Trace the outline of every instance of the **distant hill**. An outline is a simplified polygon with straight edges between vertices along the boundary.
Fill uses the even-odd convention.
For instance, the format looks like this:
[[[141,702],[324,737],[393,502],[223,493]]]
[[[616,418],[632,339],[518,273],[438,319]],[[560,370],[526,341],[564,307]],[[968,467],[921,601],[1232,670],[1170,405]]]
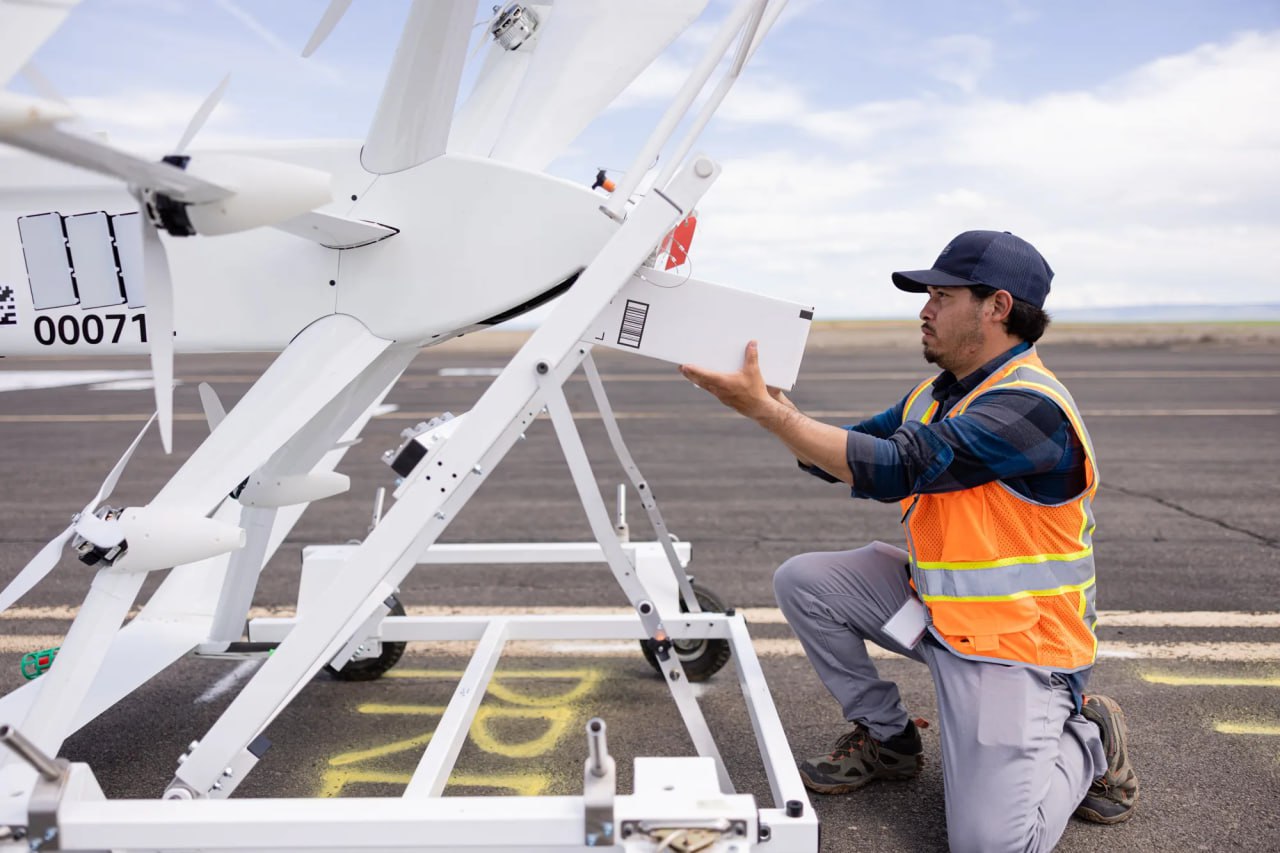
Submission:
[[[1083,308],[1068,308],[1049,311],[1055,321],[1068,323],[1085,322],[1224,322],[1251,321],[1280,322],[1280,303],[1216,305],[1212,304],[1188,305],[1150,305]]]

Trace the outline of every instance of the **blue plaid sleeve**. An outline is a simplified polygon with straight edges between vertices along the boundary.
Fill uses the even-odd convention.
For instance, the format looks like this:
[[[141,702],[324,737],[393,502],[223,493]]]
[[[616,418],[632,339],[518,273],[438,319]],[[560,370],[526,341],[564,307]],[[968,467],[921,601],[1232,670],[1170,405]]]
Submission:
[[[886,501],[900,500],[912,494],[957,491],[1000,480],[1027,497],[1046,502],[1062,501],[1084,490],[1084,453],[1066,416],[1057,405],[1042,395],[1018,389],[983,394],[961,415],[929,424],[907,423],[883,439],[857,430],[849,433],[847,455],[854,477],[853,496]]]

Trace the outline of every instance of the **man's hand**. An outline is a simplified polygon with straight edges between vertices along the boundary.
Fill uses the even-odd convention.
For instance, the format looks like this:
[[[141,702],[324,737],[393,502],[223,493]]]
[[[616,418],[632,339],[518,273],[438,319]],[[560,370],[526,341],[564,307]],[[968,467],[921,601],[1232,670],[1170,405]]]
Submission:
[[[734,373],[717,372],[690,365],[681,365],[680,370],[687,379],[715,396],[721,403],[750,418],[758,420],[765,416],[779,404],[790,405],[778,390],[766,386],[759,367],[758,343],[753,340],[747,344],[742,369]]]
[[[750,341],[746,348],[742,370],[729,373],[713,371],[689,365],[681,365],[680,370],[687,379],[715,396],[721,403],[754,420],[781,440],[803,464],[816,466],[852,486],[853,476],[846,458],[847,431],[807,418],[780,390],[766,385],[760,371],[757,341]]]

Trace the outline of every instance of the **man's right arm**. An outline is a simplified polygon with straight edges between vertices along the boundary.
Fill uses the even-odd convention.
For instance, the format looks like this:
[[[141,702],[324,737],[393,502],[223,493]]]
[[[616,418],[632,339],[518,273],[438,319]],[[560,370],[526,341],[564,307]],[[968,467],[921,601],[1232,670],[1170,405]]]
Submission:
[[[842,427],[851,432],[863,433],[878,438],[887,438],[901,427],[906,398],[905,397],[892,407],[858,423]],[[833,483],[842,481],[808,460],[797,456],[797,461],[800,468],[824,481]],[[789,399],[779,390],[773,394],[779,401],[799,411]]]

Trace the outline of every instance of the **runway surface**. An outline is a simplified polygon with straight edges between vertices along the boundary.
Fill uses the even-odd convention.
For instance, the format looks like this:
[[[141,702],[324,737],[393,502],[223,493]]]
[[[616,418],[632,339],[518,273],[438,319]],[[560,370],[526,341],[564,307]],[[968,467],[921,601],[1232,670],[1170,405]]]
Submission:
[[[1099,453],[1102,487],[1096,502],[1101,654],[1091,687],[1119,699],[1130,720],[1132,755],[1142,781],[1140,810],[1129,824],[1108,828],[1072,822],[1058,850],[1280,849],[1280,487],[1280,344],[1146,346],[1053,344],[1040,350],[1082,407]],[[897,506],[849,500],[842,488],[806,477],[773,439],[685,382],[670,365],[603,352],[597,358],[630,450],[651,484],[671,530],[693,545],[692,573],[726,603],[745,611],[794,753],[824,753],[846,726],[773,605],[772,569],[795,553],[901,540]],[[523,646],[504,659],[447,793],[580,793],[585,720],[603,716],[627,791],[633,754],[689,754],[690,745],[664,687],[629,642],[583,646]],[[52,371],[145,371],[140,361],[3,359],[0,391],[0,584],[8,581],[91,495],[151,411],[151,393],[134,373],[54,378]],[[361,685],[318,676],[267,732],[275,745],[236,793],[251,796],[397,795],[412,772],[467,660],[463,648],[413,645],[391,677]],[[395,479],[378,456],[399,443],[399,430],[444,411],[465,412],[507,358],[501,353],[457,348],[423,353],[387,399],[399,409],[375,419],[338,469],[352,476],[351,493],[311,506],[265,571],[254,602],[258,613],[292,612],[303,545],[360,540],[368,531],[375,490]],[[68,740],[63,755],[90,763],[111,797],[157,797],[171,778],[178,753],[207,730],[259,663],[185,659]],[[591,536],[549,423],[541,419],[448,529],[442,541],[587,541]],[[622,610],[627,601],[604,566],[419,566],[400,589],[409,613]],[[946,849],[936,727],[925,732],[927,765],[921,778],[813,801],[823,823],[823,851],[916,851]],[[852,422],[889,406],[928,371],[913,349],[826,348],[810,351],[793,397],[803,409],[833,423]],[[174,456],[165,458],[153,433],[126,472],[112,504],[145,504],[207,432],[194,386],[208,380],[230,407],[270,361],[266,356],[179,357]],[[0,692],[18,687],[20,654],[59,643],[92,579],[87,568],[67,556],[51,577],[0,618]],[[731,665],[697,691],[738,789],[768,801],[768,789]],[[580,376],[566,387],[603,493],[610,503],[622,475]],[[913,715],[935,719],[934,696],[924,667],[886,656],[881,673],[900,682]],[[651,537],[634,498],[628,515],[634,539]]]

